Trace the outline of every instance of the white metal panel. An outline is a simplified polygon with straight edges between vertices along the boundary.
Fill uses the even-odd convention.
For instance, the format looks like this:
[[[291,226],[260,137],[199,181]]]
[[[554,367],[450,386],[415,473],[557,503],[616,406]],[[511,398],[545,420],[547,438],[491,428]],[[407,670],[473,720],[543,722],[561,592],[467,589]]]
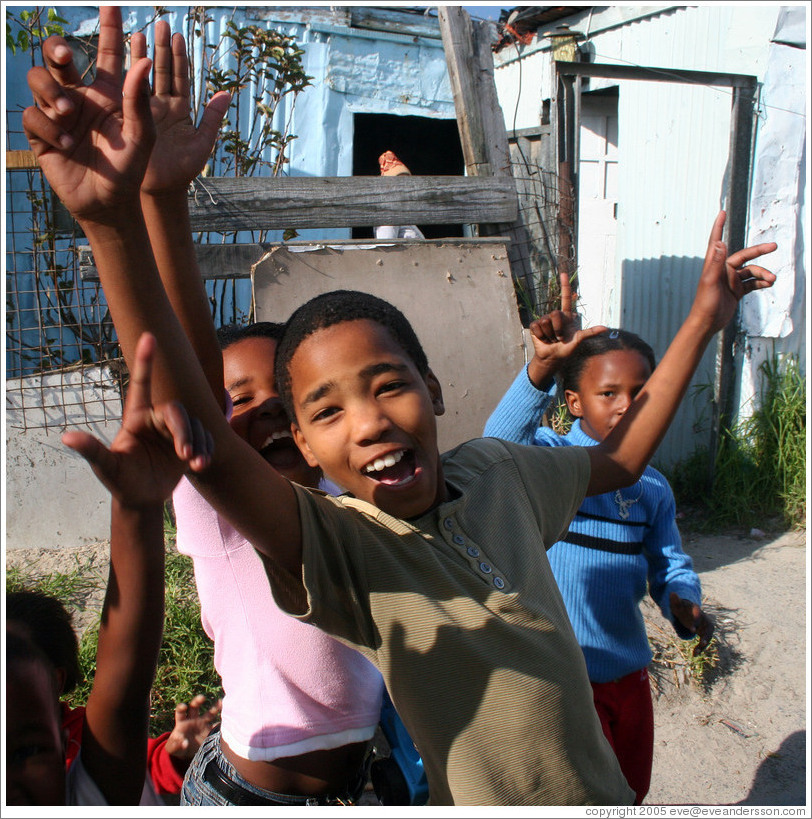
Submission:
[[[616,275],[618,128],[617,98],[585,97],[582,99],[580,137],[578,197],[578,311],[587,327],[602,324],[614,326],[619,325],[617,297],[620,291],[615,287]]]
[[[504,63],[499,58],[500,54],[495,56],[494,77],[499,103],[504,115],[507,130],[536,127],[540,124],[543,100],[551,97],[553,93],[552,82],[552,71],[549,55],[546,51],[537,50],[525,58]],[[515,55],[515,50],[509,49],[500,56],[511,52]]]
[[[593,288],[591,323],[618,323],[646,337],[660,357],[690,308],[712,221],[724,203],[732,95],[730,89],[590,78],[584,87],[591,90],[619,85],[618,194],[618,244],[616,274]],[[587,35],[592,62],[600,63],[750,74],[763,78],[766,67],[769,41],[781,8],[776,5],[751,3],[744,5],[714,5],[658,7],[589,7],[559,22]],[[523,49],[528,54],[520,76],[514,51],[506,48],[497,55],[496,83],[509,129],[521,77],[537,76],[542,100],[553,96],[548,43],[543,40]],[[702,422],[708,393],[700,391],[697,400],[686,399],[657,457],[662,462],[672,462],[708,440]],[[709,351],[693,383],[699,387],[713,383],[713,351]],[[517,121],[536,126],[537,101],[527,102],[522,93]]]

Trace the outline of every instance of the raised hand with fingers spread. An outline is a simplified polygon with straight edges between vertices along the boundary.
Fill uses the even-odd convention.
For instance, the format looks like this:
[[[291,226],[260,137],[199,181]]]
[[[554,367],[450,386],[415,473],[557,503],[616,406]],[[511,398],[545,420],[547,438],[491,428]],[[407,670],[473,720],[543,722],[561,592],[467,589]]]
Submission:
[[[34,67],[29,71],[28,82],[36,104],[25,109],[22,120],[24,132],[53,190],[77,220],[91,219],[104,222],[106,210],[117,205],[126,205],[139,189],[154,141],[154,130],[149,110],[149,60],[142,59],[133,64],[122,83],[123,45],[121,34],[121,10],[117,7],[101,7],[96,78],[86,86],[73,62],[71,52],[64,38],[51,35],[43,45],[45,67]]]
[[[705,332],[712,335],[726,326],[733,317],[738,303],[747,293],[771,287],[777,277],[772,272],[758,265],[750,264],[752,260],[776,250],[777,246],[775,242],[763,243],[745,248],[728,256],[727,247],[722,238],[727,213],[721,210],[714,221],[696,294],[688,320],[697,319],[707,326]]]
[[[154,195],[178,189],[185,193],[188,185],[201,171],[210,155],[222,121],[228,109],[231,97],[228,92],[218,92],[209,100],[196,127],[190,115],[190,76],[185,40],[181,34],[172,34],[167,22],[159,19],[154,28],[153,80],[150,107],[156,132],[156,142],[141,187],[141,192]],[[146,36],[141,32],[134,32],[131,39],[131,54],[134,65],[147,57]]]

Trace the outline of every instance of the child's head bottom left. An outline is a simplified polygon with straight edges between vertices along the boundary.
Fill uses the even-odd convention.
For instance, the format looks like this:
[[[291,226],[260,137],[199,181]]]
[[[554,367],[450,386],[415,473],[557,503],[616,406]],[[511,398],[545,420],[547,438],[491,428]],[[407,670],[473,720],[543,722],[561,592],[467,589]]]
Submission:
[[[62,805],[65,800],[65,758],[61,726],[58,709],[58,684],[52,665],[39,648],[12,626],[7,628],[6,655],[6,797],[8,805]]]

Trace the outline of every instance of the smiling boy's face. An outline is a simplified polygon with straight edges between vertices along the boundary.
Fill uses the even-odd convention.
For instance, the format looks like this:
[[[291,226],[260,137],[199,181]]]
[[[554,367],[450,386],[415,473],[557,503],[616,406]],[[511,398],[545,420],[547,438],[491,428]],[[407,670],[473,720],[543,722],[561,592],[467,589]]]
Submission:
[[[385,327],[369,319],[340,322],[309,335],[294,352],[289,367],[292,395],[298,421],[293,427],[296,441],[311,466],[319,465],[328,477],[356,497],[372,503],[389,514],[404,519],[419,516],[446,499],[437,441],[436,417],[444,411],[439,383],[431,372],[422,377],[414,363]]]

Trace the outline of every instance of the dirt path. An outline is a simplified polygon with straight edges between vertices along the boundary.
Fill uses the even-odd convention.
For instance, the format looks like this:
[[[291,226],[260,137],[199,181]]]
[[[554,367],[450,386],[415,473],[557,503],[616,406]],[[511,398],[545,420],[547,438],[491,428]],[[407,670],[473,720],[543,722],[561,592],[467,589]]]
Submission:
[[[645,804],[687,805],[808,805],[806,736],[807,604],[805,533],[788,533],[772,539],[733,536],[685,537],[684,545],[701,577],[707,609],[716,615],[721,660],[707,691],[679,680],[680,674],[657,668],[662,693],[655,702],[655,753],[652,786]],[[106,543],[69,550],[9,550],[8,564],[39,573],[67,572],[86,564],[102,588],[106,579]],[[102,594],[90,590],[83,598],[84,612],[79,611],[76,624],[80,629],[93,619]],[[646,619],[654,629],[667,624],[656,609],[645,607]]]
[[[806,716],[807,638],[807,575],[805,533],[789,533],[772,540],[725,536],[684,540],[702,581],[704,596],[716,613],[720,647],[720,673],[707,693],[690,686],[668,691],[655,703],[655,754],[652,784],[646,804],[685,804],[808,805]]]

